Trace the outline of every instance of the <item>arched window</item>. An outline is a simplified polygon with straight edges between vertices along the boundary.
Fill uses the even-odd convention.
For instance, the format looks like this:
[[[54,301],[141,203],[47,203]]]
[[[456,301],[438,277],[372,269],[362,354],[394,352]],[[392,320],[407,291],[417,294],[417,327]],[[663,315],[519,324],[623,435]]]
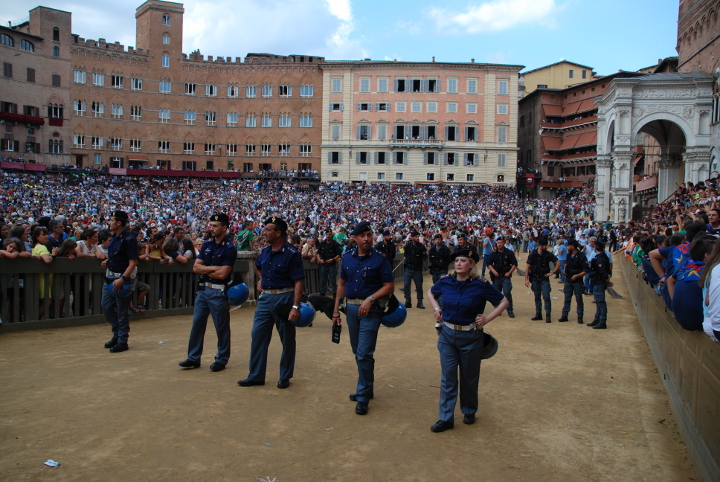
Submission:
[[[55,57],[59,57],[59,46],[58,48],[57,46],[53,48],[53,56]]]
[[[53,29],[53,41],[60,41],[60,40],[59,28],[57,27],[54,28]]]
[[[12,47],[14,46],[14,42],[13,38],[5,34],[1,33],[0,34],[0,45],[4,45]]]
[[[24,39],[20,39],[20,47],[23,51],[24,50],[31,52],[34,52],[34,45],[30,42]]]

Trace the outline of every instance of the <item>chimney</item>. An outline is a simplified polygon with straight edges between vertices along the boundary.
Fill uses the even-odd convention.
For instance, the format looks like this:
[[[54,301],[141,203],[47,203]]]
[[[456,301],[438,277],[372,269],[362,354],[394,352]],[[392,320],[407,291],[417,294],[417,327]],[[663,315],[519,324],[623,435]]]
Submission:
[[[471,63],[475,64],[473,63],[475,63],[475,59],[473,58],[471,59]]]

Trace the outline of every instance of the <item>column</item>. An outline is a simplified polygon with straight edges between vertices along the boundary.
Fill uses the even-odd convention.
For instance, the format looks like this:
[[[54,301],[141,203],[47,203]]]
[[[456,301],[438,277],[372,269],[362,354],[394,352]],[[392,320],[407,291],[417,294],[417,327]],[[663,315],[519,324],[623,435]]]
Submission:
[[[613,184],[610,191],[612,198],[611,220],[615,223],[625,223],[632,217],[632,195],[633,185],[632,152],[629,150],[614,150],[612,154],[613,164]]]
[[[685,162],[685,182],[691,182],[695,184],[699,182],[704,181],[709,177],[710,153],[708,148],[704,150],[694,150],[683,155]]]
[[[596,164],[596,173],[595,188],[596,204],[595,219],[600,222],[604,222],[610,219],[610,195],[612,168],[612,163],[610,155],[599,155]]]
[[[659,165],[658,182],[658,203],[662,202],[675,192],[680,179],[679,174],[679,169],[681,161],[676,154],[670,154],[666,152],[662,152]],[[664,151],[668,150],[666,146],[663,150]]]

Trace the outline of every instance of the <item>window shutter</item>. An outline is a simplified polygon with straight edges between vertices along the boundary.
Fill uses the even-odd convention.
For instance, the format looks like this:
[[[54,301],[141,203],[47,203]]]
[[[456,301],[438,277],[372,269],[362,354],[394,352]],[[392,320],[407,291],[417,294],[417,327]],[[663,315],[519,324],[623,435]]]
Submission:
[[[451,153],[445,153],[444,158],[444,165],[449,165],[449,160],[448,162],[449,154]]]
[[[342,103],[340,103],[340,111],[344,111],[344,104]]]
[[[361,130],[361,126],[356,126],[356,140],[360,140]]]
[[[394,92],[398,92],[398,79],[396,79],[398,78],[394,79]]]
[[[34,152],[39,154],[41,151],[41,145],[40,143],[36,143],[35,146],[35,150]]]
[[[332,152],[328,152],[328,164],[332,164]]]
[[[449,140],[449,129],[452,127],[448,126],[445,126],[445,139],[446,141]]]
[[[342,160],[343,154],[342,152],[337,153],[339,154],[338,160],[338,164],[342,164]]]
[[[357,106],[357,111],[360,111],[361,107],[361,103],[358,103]]]
[[[453,128],[455,131],[455,139],[457,142],[460,138],[459,133],[459,126],[454,126]]]
[[[376,152],[374,152],[374,164],[378,165],[378,160],[379,154],[376,150]]]
[[[328,110],[330,111],[334,110],[331,108],[333,107],[333,103],[329,103],[328,106]]]
[[[356,164],[360,164],[360,152],[358,151],[356,151]]]
[[[287,93],[288,97],[291,97],[292,95],[292,86],[288,86],[287,89]]]
[[[368,140],[372,140],[372,126],[370,125],[368,126],[367,127],[367,138]]]
[[[375,103],[375,110],[378,111],[380,110],[380,103]]]
[[[427,165],[428,163],[428,152],[424,152],[424,165]]]

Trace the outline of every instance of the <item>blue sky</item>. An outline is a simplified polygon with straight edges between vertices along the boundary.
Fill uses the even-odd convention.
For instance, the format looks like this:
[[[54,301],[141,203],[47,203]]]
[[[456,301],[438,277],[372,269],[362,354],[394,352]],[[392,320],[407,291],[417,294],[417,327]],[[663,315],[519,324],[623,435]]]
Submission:
[[[320,55],[330,59],[349,60],[369,57],[375,60],[429,61],[434,55],[437,61],[486,62],[525,65],[528,70],[565,59],[592,67],[600,75],[612,74],[618,70],[635,70],[655,64],[658,59],[676,55],[678,0],[458,0],[454,2],[431,0],[187,0],[185,5],[183,51],[187,53],[199,48],[204,55],[242,57],[251,52]],[[85,38],[99,39],[135,46],[135,9],[143,2],[126,0],[102,1],[47,0],[36,4],[73,12],[73,32]],[[6,22],[25,18],[33,4],[1,0],[0,19]]]

